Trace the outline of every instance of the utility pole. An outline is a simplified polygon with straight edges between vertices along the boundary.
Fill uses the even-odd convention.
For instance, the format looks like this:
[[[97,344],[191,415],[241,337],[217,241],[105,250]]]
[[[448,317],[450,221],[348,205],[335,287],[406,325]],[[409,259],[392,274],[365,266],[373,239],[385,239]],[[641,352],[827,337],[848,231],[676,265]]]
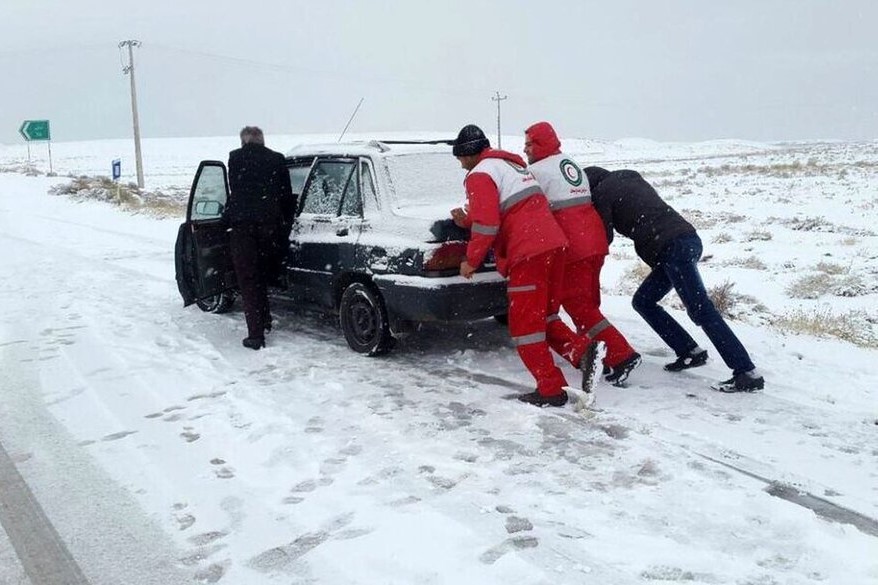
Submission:
[[[497,148],[500,149],[502,148],[501,137],[501,111],[500,102],[507,99],[509,97],[505,95],[501,97],[499,91],[497,91],[495,96],[490,99],[497,102]]]
[[[141,46],[141,42],[136,40],[127,40],[119,43],[119,48],[126,46],[128,47],[128,65],[123,67],[123,74],[130,75],[130,86],[132,109],[135,149],[137,180],[137,184],[140,189],[144,189],[144,181],[138,111],[137,106],[133,48]]]

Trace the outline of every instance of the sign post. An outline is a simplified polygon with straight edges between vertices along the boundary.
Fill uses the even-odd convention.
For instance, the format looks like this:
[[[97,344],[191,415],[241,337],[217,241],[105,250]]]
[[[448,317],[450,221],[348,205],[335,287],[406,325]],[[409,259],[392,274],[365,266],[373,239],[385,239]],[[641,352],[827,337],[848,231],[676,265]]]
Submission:
[[[28,143],[28,155],[30,163],[30,141],[46,141],[48,144],[48,149],[50,173],[53,173],[51,150],[51,141],[50,124],[49,120],[25,120],[19,128],[19,132]]]
[[[120,196],[120,189],[119,180],[121,176],[121,159],[114,159],[111,164],[111,168],[112,180],[116,182],[117,190],[117,200]]]

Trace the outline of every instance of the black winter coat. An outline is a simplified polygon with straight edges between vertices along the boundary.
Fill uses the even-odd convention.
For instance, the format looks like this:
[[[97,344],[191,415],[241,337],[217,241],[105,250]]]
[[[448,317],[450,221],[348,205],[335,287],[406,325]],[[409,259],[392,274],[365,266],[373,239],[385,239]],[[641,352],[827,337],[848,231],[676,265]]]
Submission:
[[[695,228],[661,198],[650,184],[637,172],[630,170],[609,171],[599,167],[589,167],[584,169],[589,181],[593,202],[605,225],[608,242],[612,242],[613,230],[633,240],[637,254],[651,267],[656,265],[662,252],[673,239],[685,235],[696,234]]]
[[[251,143],[230,152],[228,166],[230,190],[230,196],[224,214],[225,219],[231,224],[252,223],[291,226],[296,210],[297,200],[292,192],[290,178],[283,155],[258,144]]]

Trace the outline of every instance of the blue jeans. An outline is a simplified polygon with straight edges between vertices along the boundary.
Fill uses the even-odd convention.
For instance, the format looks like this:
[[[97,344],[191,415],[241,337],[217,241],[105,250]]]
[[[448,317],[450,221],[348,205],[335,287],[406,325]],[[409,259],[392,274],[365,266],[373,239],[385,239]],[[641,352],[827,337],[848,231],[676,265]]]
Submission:
[[[708,296],[697,267],[703,249],[701,239],[695,234],[679,236],[670,242],[660,255],[658,263],[633,296],[632,305],[648,324],[679,357],[686,356],[697,346],[696,341],[657,303],[674,288],[684,305],[691,320],[702,328],[726,364],[735,375],[755,368],[746,350],[719,313]]]

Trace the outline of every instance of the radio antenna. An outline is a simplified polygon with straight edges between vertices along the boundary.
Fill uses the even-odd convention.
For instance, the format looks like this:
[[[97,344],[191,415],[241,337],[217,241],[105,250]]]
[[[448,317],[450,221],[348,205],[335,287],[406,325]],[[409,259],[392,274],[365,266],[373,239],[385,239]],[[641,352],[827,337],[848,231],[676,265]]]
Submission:
[[[337,141],[340,143],[344,135],[352,122],[364,100],[364,97],[362,97],[353,112]]]

